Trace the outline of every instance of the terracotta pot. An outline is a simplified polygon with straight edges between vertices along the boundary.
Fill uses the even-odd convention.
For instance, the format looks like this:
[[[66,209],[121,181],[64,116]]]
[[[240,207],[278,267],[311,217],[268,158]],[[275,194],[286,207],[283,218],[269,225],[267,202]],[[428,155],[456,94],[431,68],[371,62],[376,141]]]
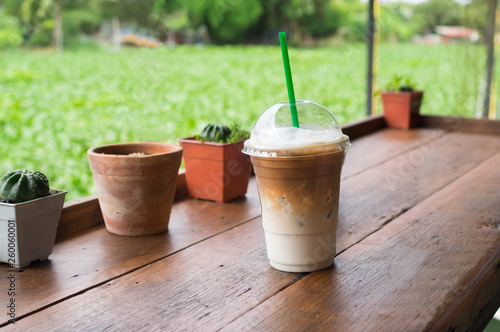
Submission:
[[[186,173],[186,180],[190,196],[192,197],[222,202],[226,202],[235,198],[245,196],[247,190],[251,169],[251,164],[249,156],[242,153],[243,144],[245,140],[241,140],[235,144],[229,143],[223,143],[201,142],[194,139],[194,137],[178,139],[184,150],[184,162]]]
[[[112,233],[120,235],[132,236],[149,235],[163,232],[167,230],[175,193],[177,178],[182,156],[182,148],[178,145],[163,143],[147,142],[143,143],[126,143],[109,145],[92,148],[87,153],[97,190],[97,193],[107,230]],[[128,155],[132,153],[143,153],[146,155]]]
[[[417,127],[419,120],[419,111],[423,95],[423,91],[414,91],[412,92],[381,92],[381,96],[383,105],[384,117],[388,126],[397,128],[406,129]]]

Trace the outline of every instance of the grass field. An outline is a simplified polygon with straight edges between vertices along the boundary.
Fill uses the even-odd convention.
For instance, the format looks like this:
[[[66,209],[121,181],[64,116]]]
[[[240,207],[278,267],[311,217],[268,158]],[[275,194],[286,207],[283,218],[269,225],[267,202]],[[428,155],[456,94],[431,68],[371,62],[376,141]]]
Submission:
[[[276,102],[287,98],[279,47],[207,47],[201,48],[185,46],[172,49],[126,49],[117,54],[101,50],[67,51],[61,55],[46,52],[4,51],[0,53],[0,138],[0,174],[10,169],[27,168],[43,171],[51,180],[52,187],[69,190],[68,200],[94,193],[94,186],[85,151],[95,145],[131,141],[159,141],[176,142],[177,138],[193,135],[209,122],[239,122],[249,130],[261,112]],[[409,75],[425,92],[422,113],[431,114],[474,116],[479,82],[484,70],[485,53],[483,47],[467,45],[428,46],[414,45],[381,45],[379,76],[382,87],[396,73]],[[297,99],[310,99],[324,105],[334,113],[341,124],[365,117],[365,91],[366,49],[363,44],[330,48],[308,49],[290,49],[290,55]]]

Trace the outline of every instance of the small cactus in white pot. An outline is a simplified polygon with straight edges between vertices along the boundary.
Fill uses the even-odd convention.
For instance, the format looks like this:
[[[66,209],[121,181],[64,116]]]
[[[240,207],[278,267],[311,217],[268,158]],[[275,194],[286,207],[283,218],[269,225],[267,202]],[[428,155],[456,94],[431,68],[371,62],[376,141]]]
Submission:
[[[8,264],[12,267],[21,268],[27,266],[34,260],[46,260],[52,252],[60,216],[63,207],[66,191],[50,189],[49,182],[43,173],[29,170],[16,170],[7,172],[0,180],[0,262]]]

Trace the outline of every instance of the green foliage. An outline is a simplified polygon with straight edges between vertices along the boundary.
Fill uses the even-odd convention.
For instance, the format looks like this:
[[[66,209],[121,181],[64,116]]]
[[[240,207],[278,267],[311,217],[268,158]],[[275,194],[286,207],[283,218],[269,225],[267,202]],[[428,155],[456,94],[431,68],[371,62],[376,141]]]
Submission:
[[[40,172],[28,170],[16,170],[7,172],[0,180],[0,199],[1,199],[10,203],[20,203],[49,195],[50,191],[49,182],[45,175]]]
[[[355,0],[346,0],[342,1],[331,1],[332,5],[341,13],[341,17],[340,24],[344,30],[345,40],[352,42],[365,42],[367,33],[367,19],[368,15],[367,10],[367,5]]]
[[[415,32],[415,27],[410,23],[412,19],[412,6],[404,3],[394,3],[381,6],[381,10],[379,22],[379,27],[381,39],[385,41],[409,41]]]
[[[405,77],[401,75],[394,74],[392,81],[388,82],[385,88],[387,92],[388,91],[411,91],[415,90],[415,85],[411,80],[409,77]]]
[[[150,21],[150,13],[152,12],[155,5],[155,0],[103,0],[98,5],[101,16],[105,18],[110,19],[115,16],[119,18],[121,22],[133,23],[141,27],[148,28],[152,28],[156,25]]]
[[[16,17],[8,15],[2,14],[0,11],[0,49],[9,48],[13,48],[17,47],[21,45],[23,41],[21,34],[19,23]]]
[[[88,11],[81,9],[76,9],[72,10],[66,11],[63,14],[63,25],[64,37],[69,39],[79,35],[81,33],[89,35],[94,33],[99,29],[101,22],[101,18],[97,15]]]
[[[14,16],[6,14],[2,14],[0,11],[0,30],[5,29],[11,29],[18,30],[20,26],[19,27],[19,22],[17,18]]]
[[[222,0],[212,0],[207,8],[206,19],[213,34],[216,39],[222,42],[227,42],[244,41],[244,33],[249,29],[250,25],[256,22],[262,12],[262,7],[259,0],[232,1]]]
[[[52,18],[54,8],[55,0],[22,0],[20,5],[18,14],[21,20],[24,24],[25,33],[30,34],[46,28],[41,27],[47,20]]]
[[[182,29],[188,27],[190,23],[187,10],[181,6],[181,3],[177,0],[172,1],[160,0],[155,0],[152,10],[149,16],[149,20],[151,21],[153,25],[157,26],[160,30],[164,28],[176,30]]]
[[[368,13],[366,1],[353,0],[155,0],[63,0],[63,25],[67,39],[72,39],[81,33],[92,34],[103,19],[119,18],[122,25],[136,28],[144,33],[165,37],[168,29],[179,31],[196,30],[202,25],[207,28],[212,40],[217,44],[225,43],[230,44],[263,41],[267,44],[277,44],[276,32],[286,30],[290,38],[290,45],[301,45],[307,36],[320,37],[328,37],[340,32],[343,38],[349,41],[362,42],[366,39]],[[414,4],[395,2],[383,2],[380,7],[381,13],[377,26],[383,41],[409,41],[415,33],[434,33],[436,25],[462,25],[476,29],[482,33],[485,27],[488,7],[487,2],[483,0],[458,1],[454,0],[430,0]],[[21,35],[28,36],[49,28],[42,25],[53,20],[56,0],[2,0],[5,12],[16,17],[22,22]]]
[[[46,47],[51,45],[52,39],[50,31],[44,30],[32,34],[28,40],[28,45],[31,47]]]
[[[21,45],[23,41],[23,39],[19,32],[15,29],[5,28],[7,29],[0,29],[0,49],[17,47]]]
[[[475,29],[481,33],[484,33],[486,29],[486,25],[488,9],[488,1],[480,0],[472,0],[463,7],[461,11],[462,13],[462,21],[464,26]]]
[[[461,14],[460,5],[458,2],[449,0],[430,0],[418,4],[414,7],[413,12],[412,21],[418,33],[428,33],[433,32],[436,25],[447,25],[452,26],[461,25]]]
[[[291,0],[289,6],[287,6],[286,15],[296,21],[303,31],[312,35],[313,36],[318,37],[333,33],[338,29],[349,14],[347,10],[347,6],[341,6],[346,2],[342,1],[318,0],[314,1],[306,0]]]
[[[2,140],[0,147],[0,159],[0,173],[19,168],[38,169],[43,168],[53,187],[69,190],[68,199],[74,199],[96,193],[85,152],[92,146],[121,142],[142,141],[174,142],[188,133],[199,133],[207,123],[216,121],[229,124],[235,121],[245,128],[251,128],[261,113],[276,102],[288,100],[279,46],[267,47],[199,47],[181,46],[176,48],[138,49],[123,49],[121,53],[110,53],[105,50],[69,50],[61,55],[45,52],[3,51],[0,60],[0,129]],[[413,78],[426,93],[421,111],[426,114],[466,116],[473,117],[477,99],[478,85],[484,70],[484,48],[479,45],[442,45],[382,44],[380,48],[379,82],[384,83],[391,80],[394,73],[400,73]],[[289,48],[297,100],[310,99],[330,109],[341,125],[365,117],[366,47],[363,43],[333,47],[310,49]],[[500,65],[496,75],[500,77]]]
[[[241,129],[241,127],[238,123],[233,123],[229,128],[231,132],[227,140],[227,143],[231,143],[234,144],[244,139],[246,139],[250,137],[250,133],[248,131]]]

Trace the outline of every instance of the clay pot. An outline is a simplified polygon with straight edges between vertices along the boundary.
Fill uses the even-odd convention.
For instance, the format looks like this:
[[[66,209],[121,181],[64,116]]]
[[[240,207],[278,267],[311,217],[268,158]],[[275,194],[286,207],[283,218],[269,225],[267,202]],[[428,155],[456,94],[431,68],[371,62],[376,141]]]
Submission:
[[[383,105],[384,117],[387,124],[390,127],[405,129],[413,128],[418,126],[419,118],[419,111],[423,95],[423,91],[414,91],[410,92],[381,92],[381,96]]]
[[[163,143],[147,142],[143,143],[125,143],[108,145],[92,148],[87,153],[97,190],[97,194],[107,230],[111,233],[120,235],[131,236],[149,235],[163,232],[167,230],[175,193],[177,178],[182,156],[182,148],[178,145]],[[144,153],[144,155],[129,155],[133,153]]]
[[[186,180],[190,196],[192,197],[222,202],[226,202],[235,198],[245,196],[247,190],[251,169],[251,164],[249,156],[242,153],[244,139],[235,144],[227,143],[200,142],[192,137],[187,138],[178,139],[184,151],[184,164],[186,172]]]

